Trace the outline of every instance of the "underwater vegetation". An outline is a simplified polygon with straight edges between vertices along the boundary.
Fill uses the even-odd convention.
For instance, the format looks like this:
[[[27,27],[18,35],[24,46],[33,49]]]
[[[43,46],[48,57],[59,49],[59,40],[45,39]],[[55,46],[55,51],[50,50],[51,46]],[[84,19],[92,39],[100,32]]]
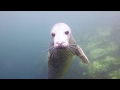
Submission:
[[[120,50],[120,41],[118,37],[120,36],[120,28],[115,29],[115,28],[107,26],[102,27],[96,28],[94,32],[89,33],[89,32],[81,38],[86,42],[83,42],[81,47],[87,56],[90,62],[89,64],[85,64],[81,62],[79,58],[75,57],[74,56],[73,61],[70,67],[67,72],[67,74],[65,74],[64,78],[79,79],[120,79],[120,54],[119,56]],[[77,42],[79,46],[80,44],[81,46],[81,42]]]
[[[118,45],[115,41],[116,40],[111,40],[110,38],[115,36],[111,36],[112,34],[110,33],[114,30],[110,27],[101,27],[103,28],[98,28],[96,29],[96,33],[93,34],[91,38],[91,35],[86,36],[83,38],[88,38],[88,40],[85,46],[84,45],[84,49],[87,53],[88,50],[90,52],[87,54],[90,61],[90,63],[87,67],[87,70],[84,72],[83,73],[84,76],[88,78],[97,79],[119,79],[120,77],[120,56],[118,54],[119,50],[119,46]]]
[[[103,26],[105,27],[100,27],[95,29],[95,32],[87,33],[82,37],[83,41],[85,41],[81,47],[82,48],[89,59],[90,63],[87,65],[79,61],[79,58],[74,57],[73,62],[69,70],[67,72],[70,74],[66,74],[65,77],[72,78],[92,79],[120,79],[120,54],[119,56],[120,51],[119,44],[120,46],[120,41],[118,37],[120,34],[118,31],[120,32],[120,28],[117,28],[115,31],[115,28],[108,26]],[[79,43],[77,44],[81,45],[81,43]],[[77,63],[79,64],[76,64]]]

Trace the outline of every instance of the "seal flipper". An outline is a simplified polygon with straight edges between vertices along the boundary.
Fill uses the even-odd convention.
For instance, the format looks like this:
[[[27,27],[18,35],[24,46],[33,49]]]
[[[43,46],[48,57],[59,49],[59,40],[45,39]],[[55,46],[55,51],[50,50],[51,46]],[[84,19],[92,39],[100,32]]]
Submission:
[[[77,45],[76,50],[76,52],[75,52],[78,57],[83,61],[81,62],[88,63],[89,63],[89,61],[87,57],[84,53],[82,49]]]

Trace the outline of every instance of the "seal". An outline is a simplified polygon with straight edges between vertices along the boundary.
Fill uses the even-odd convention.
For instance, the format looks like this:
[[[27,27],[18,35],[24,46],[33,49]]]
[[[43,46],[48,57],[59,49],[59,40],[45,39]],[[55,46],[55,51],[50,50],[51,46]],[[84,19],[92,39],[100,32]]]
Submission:
[[[48,52],[48,71],[47,78],[50,79],[61,79],[63,75],[64,75],[71,63],[73,58],[73,55],[75,55],[79,57],[82,61],[84,63],[89,63],[89,60],[88,59],[81,48],[79,48],[81,47],[77,45],[76,42],[73,37],[71,31],[70,27],[67,24],[63,23],[58,23],[54,25],[51,30],[50,34],[51,38]]]

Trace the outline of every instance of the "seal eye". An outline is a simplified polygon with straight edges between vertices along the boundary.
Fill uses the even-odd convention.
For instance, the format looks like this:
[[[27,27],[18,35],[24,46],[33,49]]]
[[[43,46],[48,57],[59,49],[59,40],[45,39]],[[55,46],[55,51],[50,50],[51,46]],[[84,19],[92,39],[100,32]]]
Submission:
[[[69,31],[66,31],[65,34],[68,35],[69,33]]]
[[[53,38],[55,35],[54,33],[51,34]]]

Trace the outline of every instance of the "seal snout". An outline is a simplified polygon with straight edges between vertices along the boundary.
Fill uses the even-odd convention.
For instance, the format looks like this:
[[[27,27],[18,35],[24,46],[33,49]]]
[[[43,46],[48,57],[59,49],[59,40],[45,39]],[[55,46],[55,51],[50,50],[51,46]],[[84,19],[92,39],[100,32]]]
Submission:
[[[67,47],[65,44],[65,42],[56,42],[55,46],[53,46],[57,49],[63,49]]]

